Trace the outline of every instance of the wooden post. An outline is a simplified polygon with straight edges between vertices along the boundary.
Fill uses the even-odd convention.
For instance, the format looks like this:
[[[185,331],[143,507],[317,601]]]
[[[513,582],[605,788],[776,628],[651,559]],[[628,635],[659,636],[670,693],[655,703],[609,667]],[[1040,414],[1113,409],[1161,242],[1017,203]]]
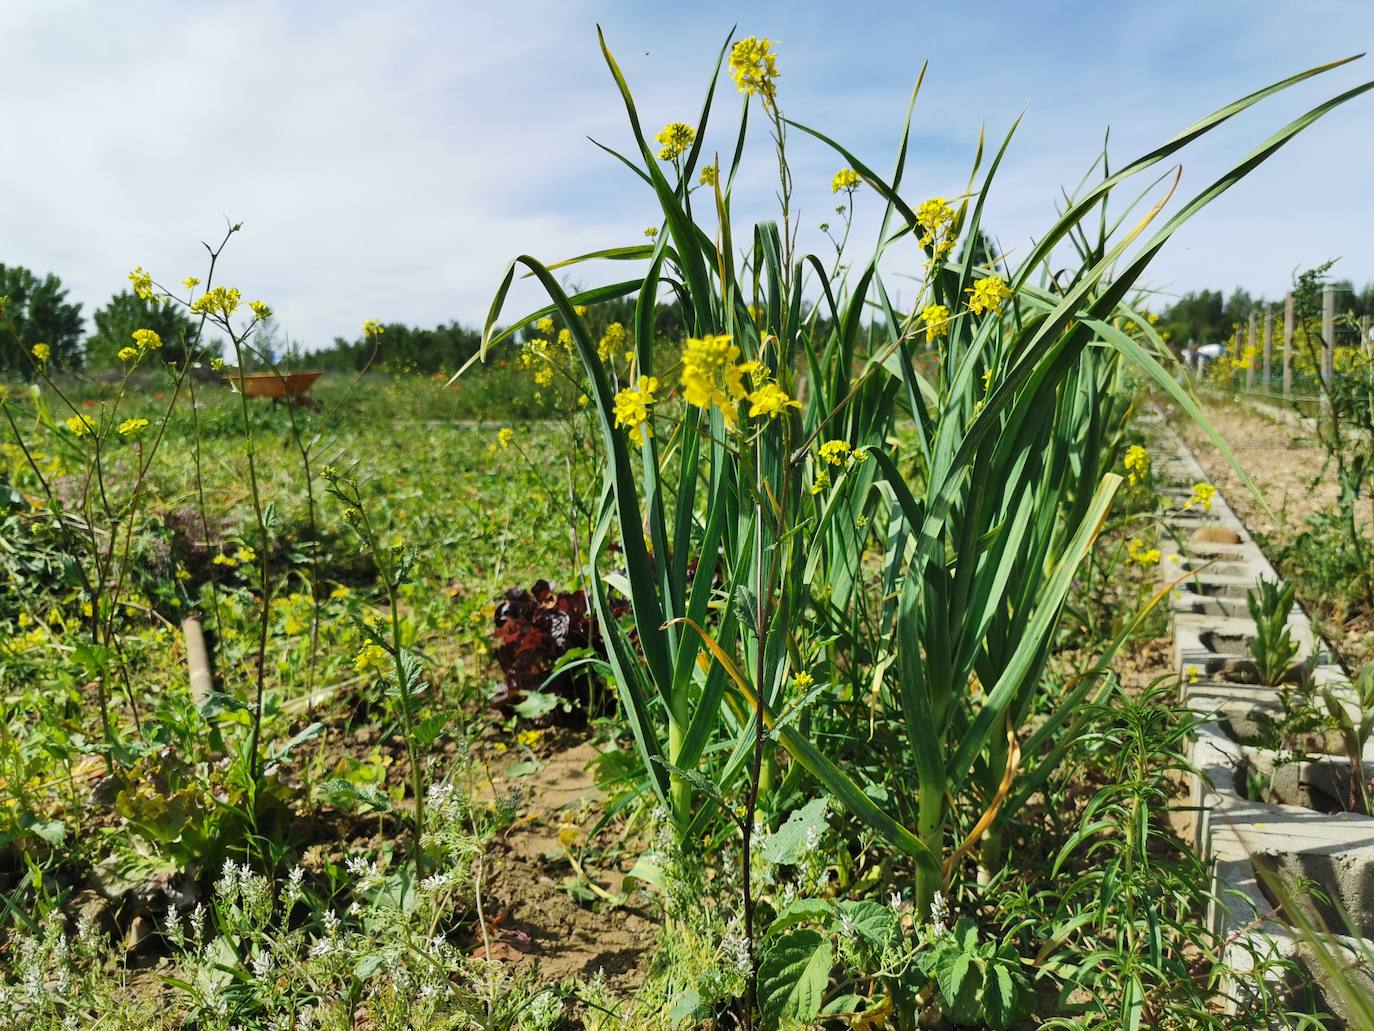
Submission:
[[[1292,394],[1292,349],[1295,330],[1295,316],[1293,295],[1290,291],[1285,297],[1282,356],[1283,378],[1283,397],[1287,400],[1291,400]]]
[[[1241,354],[1246,357],[1246,391],[1249,393],[1254,391],[1255,381],[1255,353],[1257,351],[1258,337],[1257,323],[1258,313],[1253,308],[1248,317],[1246,345]],[[1249,352],[1248,356],[1244,354],[1247,350]]]
[[[1262,370],[1262,391],[1267,394],[1271,392],[1274,324],[1274,312],[1272,304],[1266,304],[1264,311],[1263,359]]]
[[[1374,324],[1374,317],[1367,314],[1360,317],[1360,346],[1362,350],[1369,350],[1374,349],[1374,341],[1371,341],[1371,325]]]
[[[1321,330],[1323,341],[1323,355],[1322,378],[1329,387],[1333,377],[1335,348],[1335,288],[1327,284],[1322,291],[1322,315]]]
[[[198,707],[206,701],[213,689],[213,679],[209,664],[208,651],[199,619],[189,615],[182,624],[186,648],[186,655],[192,699]]]

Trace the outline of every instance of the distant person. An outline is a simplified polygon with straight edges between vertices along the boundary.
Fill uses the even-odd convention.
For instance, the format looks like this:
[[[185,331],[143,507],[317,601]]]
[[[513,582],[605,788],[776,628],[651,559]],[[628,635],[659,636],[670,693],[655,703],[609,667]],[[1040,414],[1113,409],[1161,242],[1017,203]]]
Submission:
[[[1225,352],[1224,345],[1217,343],[1202,344],[1197,350],[1197,366],[1199,378],[1205,376],[1206,370],[1210,363],[1222,357]]]

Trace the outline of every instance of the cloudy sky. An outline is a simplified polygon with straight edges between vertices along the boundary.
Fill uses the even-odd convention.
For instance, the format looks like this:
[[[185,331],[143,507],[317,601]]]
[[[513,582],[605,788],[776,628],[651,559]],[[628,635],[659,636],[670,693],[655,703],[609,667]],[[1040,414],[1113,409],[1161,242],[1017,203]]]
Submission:
[[[0,262],[58,273],[88,313],[122,288],[135,263],[169,283],[204,269],[202,242],[219,236],[228,217],[245,225],[225,257],[223,279],[272,304],[287,331],[310,347],[355,334],[364,317],[429,324],[455,319],[479,325],[508,259],[525,252],[547,260],[637,240],[656,216],[652,196],[587,137],[630,150],[625,114],[596,46],[595,25],[602,24],[652,130],[668,120],[695,120],[716,52],[732,27],[776,40],[786,115],[840,138],[878,170],[889,169],[908,94],[923,59],[931,62],[917,112],[906,188],[912,199],[961,192],[981,124],[997,138],[1026,110],[984,218],[1013,257],[1052,220],[1058,188],[1076,183],[1109,129],[1116,160],[1132,158],[1220,105],[1293,72],[1367,49],[1374,40],[1374,4],[1367,0],[1104,3],[1093,0],[969,4],[854,0],[844,4],[582,2],[247,2],[212,4],[8,0],[0,5],[0,96],[7,98],[0,177]],[[1340,255],[1339,273],[1362,283],[1374,276],[1374,93],[1338,109],[1185,228],[1160,255],[1150,281],[1163,292],[1210,287],[1280,295],[1295,267]],[[1264,103],[1184,153],[1179,203],[1294,115],[1374,75],[1374,58],[1364,58]],[[830,214],[834,155],[796,136],[792,156],[805,247],[825,245],[814,227]],[[773,176],[767,139],[758,133],[737,195],[737,220],[767,214]],[[727,151],[740,99],[726,88],[707,144]],[[856,236],[867,244],[877,204],[860,196]],[[624,270],[587,267],[578,280],[589,286]],[[509,309],[536,301],[529,289]]]

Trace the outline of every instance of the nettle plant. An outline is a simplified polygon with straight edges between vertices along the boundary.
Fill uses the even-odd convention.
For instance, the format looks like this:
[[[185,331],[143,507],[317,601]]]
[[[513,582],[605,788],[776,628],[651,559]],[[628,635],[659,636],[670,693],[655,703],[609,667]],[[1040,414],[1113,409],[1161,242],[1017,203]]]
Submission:
[[[1121,355],[1198,420],[1202,416],[1157,360],[1163,346],[1145,317],[1125,303],[1152,258],[1184,222],[1319,117],[1366,87],[1325,102],[1278,131],[1146,237],[1177,184],[1133,224],[1107,204],[1114,189],[1262,99],[1326,69],[1306,71],[1225,106],[1139,158],[1082,187],[1015,268],[989,251],[982,229],[984,207],[1012,134],[986,163],[981,145],[968,186],[956,201],[904,199],[911,107],[891,177],[883,177],[836,141],[783,115],[774,47],[753,37],[723,47],[696,126],[673,123],[651,143],[624,77],[603,39],[602,50],[631,122],[633,154],[612,153],[654,194],[662,219],[648,240],[547,265],[526,254],[514,260],[492,304],[481,351],[556,313],[568,327],[604,440],[604,481],[587,564],[592,602],[607,635],[610,667],[642,766],[643,789],[667,809],[682,842],[696,841],[723,816],[737,826],[747,871],[757,824],[806,791],[819,789],[903,857],[921,915],[975,849],[985,867],[1000,865],[1006,821],[1051,772],[1086,700],[1103,690],[1100,677],[1084,676],[1047,698],[1042,675],[1065,599],[1122,480],[1110,470],[1125,414],[1114,369]],[[883,213],[872,256],[849,267],[799,252],[788,138],[797,131],[831,147],[846,166],[831,189],[876,194]],[[761,116],[773,145],[781,217],[740,230],[732,221],[732,190],[744,160],[750,116]],[[617,390],[578,308],[625,295],[636,297],[634,373]],[[719,72],[725,58],[744,101],[726,162],[704,148]],[[634,278],[568,294],[553,269],[599,259],[644,263]],[[507,292],[519,271],[537,278],[552,302],[497,331]],[[652,316],[665,290],[681,305],[686,342],[657,340]],[[893,305],[882,268],[920,272],[919,297],[907,311]],[[755,985],[759,963],[750,877],[742,878],[743,920]],[[1078,257],[1052,276],[1045,270],[1064,244]],[[614,618],[611,592],[629,599],[629,620]]]

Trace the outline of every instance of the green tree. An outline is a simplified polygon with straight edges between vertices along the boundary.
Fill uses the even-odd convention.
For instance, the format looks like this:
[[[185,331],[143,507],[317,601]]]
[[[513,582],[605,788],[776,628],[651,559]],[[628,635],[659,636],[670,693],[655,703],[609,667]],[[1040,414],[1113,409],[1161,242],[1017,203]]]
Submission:
[[[26,267],[0,265],[0,297],[7,297],[5,318],[0,319],[0,371],[15,372],[27,378],[32,376],[34,367],[28,351],[37,342],[47,343],[50,349],[52,366],[60,368],[72,368],[81,365],[81,339],[84,328],[80,305],[66,302],[67,293],[58,277],[50,273],[41,279]]]
[[[195,340],[196,325],[178,309],[143,299],[126,290],[116,295],[102,308],[94,313],[95,332],[86,341],[86,364],[93,369],[105,369],[119,366],[118,350],[131,345],[134,331],[140,329],[152,329],[162,338],[161,357],[176,364],[183,360],[187,343]]]

